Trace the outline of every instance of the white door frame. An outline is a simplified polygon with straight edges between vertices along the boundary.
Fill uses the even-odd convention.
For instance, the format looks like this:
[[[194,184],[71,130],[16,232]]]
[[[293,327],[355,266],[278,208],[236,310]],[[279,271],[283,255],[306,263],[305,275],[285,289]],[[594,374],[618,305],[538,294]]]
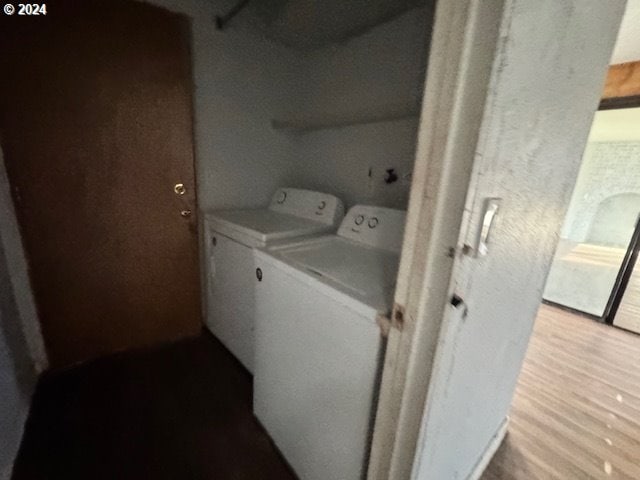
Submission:
[[[504,9],[502,0],[492,0],[483,2],[491,15],[479,17],[478,13],[479,1],[448,0],[438,2],[436,11],[411,191],[404,241],[386,353],[368,475],[370,480],[384,480],[392,478],[408,478],[411,471],[429,380],[429,373],[435,354],[440,324],[426,319],[443,318],[449,285],[478,136],[497,43],[499,24]]]
[[[408,479],[411,475],[429,386],[431,369],[440,343],[441,323],[451,296],[450,289],[455,258],[470,246],[458,242],[466,218],[465,201],[470,192],[470,183],[484,116],[490,115],[491,103],[488,94],[505,58],[499,55],[504,43],[509,41],[509,28],[515,4],[524,0],[442,0],[437,4],[420,126],[417,152],[403,248],[389,333],[368,471],[368,480]],[[601,52],[595,52],[592,78],[587,80],[592,96],[583,100],[595,111],[607,69]],[[609,19],[602,22],[605,48],[612,48],[618,25]],[[562,33],[545,30],[545,25],[538,25],[541,35],[548,35],[551,43]],[[575,128],[585,131],[575,131],[586,142],[588,130],[585,123]],[[579,2],[568,0],[567,15],[571,15],[571,8],[581,8]],[[488,459],[499,445],[501,438],[497,438]],[[584,82],[585,78],[574,78],[565,82]],[[623,14],[619,4],[613,15]],[[478,465],[480,474],[486,463]]]

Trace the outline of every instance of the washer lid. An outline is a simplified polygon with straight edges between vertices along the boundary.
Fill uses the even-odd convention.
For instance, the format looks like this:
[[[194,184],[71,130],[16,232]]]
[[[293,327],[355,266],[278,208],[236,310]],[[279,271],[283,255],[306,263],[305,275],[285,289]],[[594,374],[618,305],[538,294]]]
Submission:
[[[399,261],[399,254],[391,251],[373,248],[335,235],[329,235],[316,240],[306,241],[269,250],[272,255],[288,263],[295,265],[297,269],[325,279],[344,290],[351,292],[361,299],[368,299],[367,303],[379,306],[388,301],[396,280]]]
[[[336,230],[334,226],[295,216],[264,209],[254,209],[252,210],[227,210],[217,211],[208,215],[207,218],[210,228],[237,241],[251,246],[259,244],[264,244],[276,240]]]

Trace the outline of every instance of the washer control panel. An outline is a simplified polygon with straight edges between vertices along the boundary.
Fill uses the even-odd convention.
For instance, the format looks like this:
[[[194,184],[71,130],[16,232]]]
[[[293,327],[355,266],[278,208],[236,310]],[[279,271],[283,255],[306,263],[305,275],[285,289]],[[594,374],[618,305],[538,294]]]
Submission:
[[[342,202],[336,197],[329,194],[307,190],[290,188],[279,188],[273,196],[269,209],[277,212],[305,218],[330,225],[338,225],[344,216],[344,207]]]
[[[362,205],[356,205],[348,211],[338,231],[338,235],[373,247],[400,252],[402,244],[406,216],[406,212],[401,210]]]

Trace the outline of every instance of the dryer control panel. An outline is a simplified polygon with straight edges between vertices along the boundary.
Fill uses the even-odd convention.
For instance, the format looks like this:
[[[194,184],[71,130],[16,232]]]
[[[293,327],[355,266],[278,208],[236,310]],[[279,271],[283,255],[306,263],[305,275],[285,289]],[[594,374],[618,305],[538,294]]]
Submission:
[[[406,215],[405,211],[401,210],[362,205],[356,205],[349,210],[341,224],[337,234],[343,237],[374,247],[397,252],[401,252]]]
[[[344,206],[341,200],[332,195],[320,192],[291,188],[280,188],[273,195],[269,209],[277,212],[296,216],[320,222],[329,225],[338,225],[344,216]]]

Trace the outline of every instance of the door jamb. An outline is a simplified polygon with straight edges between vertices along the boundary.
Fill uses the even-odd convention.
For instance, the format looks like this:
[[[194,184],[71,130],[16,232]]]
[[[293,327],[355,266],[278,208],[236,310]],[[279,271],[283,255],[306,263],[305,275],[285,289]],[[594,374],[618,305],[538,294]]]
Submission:
[[[483,116],[487,107],[485,101],[492,77],[493,61],[500,46],[501,21],[509,21],[510,3],[503,0],[451,0],[437,3],[420,125],[417,150],[401,259],[381,384],[368,470],[368,480],[407,479],[411,474],[429,382],[429,373],[433,364],[442,319],[449,300],[447,296],[454,262],[457,255],[464,255],[466,246],[457,247],[457,243],[465,214],[465,205]]]

